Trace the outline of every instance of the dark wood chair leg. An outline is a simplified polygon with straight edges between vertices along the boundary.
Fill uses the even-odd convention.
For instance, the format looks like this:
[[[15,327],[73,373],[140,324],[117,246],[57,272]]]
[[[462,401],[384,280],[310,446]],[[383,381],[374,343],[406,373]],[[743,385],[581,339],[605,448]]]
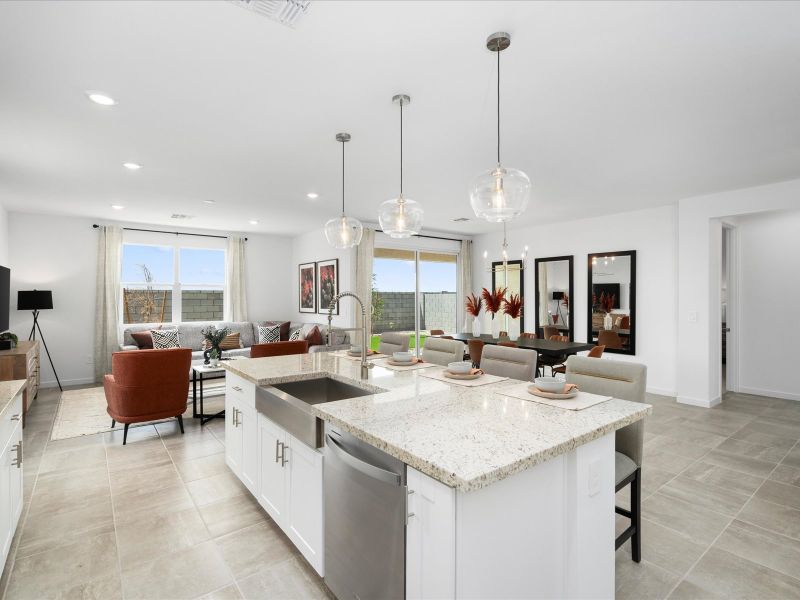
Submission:
[[[111,427],[114,428],[116,424],[116,422],[113,418],[112,420]]]
[[[129,427],[129,423],[125,423],[124,426],[123,445],[126,445],[127,437]]]
[[[631,483],[631,519],[634,530],[631,541],[632,559],[638,563],[641,561],[641,468],[637,469],[635,478]]]
[[[182,415],[177,415],[177,417],[176,417],[178,421],[181,433],[184,434],[184,428]]]

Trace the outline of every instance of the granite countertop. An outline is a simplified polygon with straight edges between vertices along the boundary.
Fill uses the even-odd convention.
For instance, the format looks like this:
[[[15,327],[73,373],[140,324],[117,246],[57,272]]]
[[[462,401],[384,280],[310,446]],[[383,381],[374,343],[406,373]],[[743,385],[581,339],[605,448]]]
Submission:
[[[0,381],[0,417],[2,417],[10,405],[12,401],[20,391],[24,388],[27,383],[26,379],[18,380]]]
[[[375,366],[366,381],[361,381],[359,362],[325,353],[227,361],[224,368],[260,386],[326,376],[375,392],[366,396],[311,406],[316,415],[441,482],[462,491],[478,489],[557,456],[643,418],[652,411],[650,405],[615,399],[580,411],[565,410],[497,394],[505,387],[518,385],[518,381],[512,380],[476,387],[464,387],[423,377],[424,369],[401,372]]]

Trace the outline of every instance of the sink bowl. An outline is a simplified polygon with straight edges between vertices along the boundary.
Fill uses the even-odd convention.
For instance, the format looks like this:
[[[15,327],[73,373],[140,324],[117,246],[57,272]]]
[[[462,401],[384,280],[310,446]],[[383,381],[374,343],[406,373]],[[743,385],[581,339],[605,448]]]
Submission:
[[[290,433],[297,439],[314,448],[321,448],[324,444],[324,422],[311,412],[310,406],[318,404],[359,397],[376,393],[327,377],[318,378],[257,387],[256,402],[256,409],[278,425]]]

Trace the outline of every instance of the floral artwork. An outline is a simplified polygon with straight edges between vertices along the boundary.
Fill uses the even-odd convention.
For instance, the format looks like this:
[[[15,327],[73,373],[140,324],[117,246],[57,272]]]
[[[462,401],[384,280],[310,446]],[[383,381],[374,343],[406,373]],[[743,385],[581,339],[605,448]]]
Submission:
[[[317,276],[318,286],[319,308],[319,313],[327,313],[330,305],[334,298],[338,293],[338,258],[317,263]],[[338,304],[334,309],[334,314],[339,314]]]
[[[312,313],[316,312],[315,276],[316,272],[316,263],[311,263],[299,264],[299,312],[304,313]]]

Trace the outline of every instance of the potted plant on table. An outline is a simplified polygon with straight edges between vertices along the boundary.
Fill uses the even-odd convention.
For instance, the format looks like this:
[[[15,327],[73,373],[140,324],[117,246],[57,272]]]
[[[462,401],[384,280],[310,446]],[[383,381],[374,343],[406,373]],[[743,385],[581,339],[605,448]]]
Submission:
[[[500,328],[500,321],[495,315],[501,310],[501,306],[506,294],[507,288],[497,288],[491,292],[486,288],[482,288],[482,297],[486,306],[485,310],[487,314],[491,314],[491,328],[493,338],[499,338]]]
[[[521,295],[511,293],[508,298],[503,298],[503,312],[511,319],[508,328],[508,336],[511,341],[515,341],[519,338],[520,332],[520,319],[523,308],[523,301]]]
[[[466,304],[466,311],[472,318],[471,328],[473,336],[478,337],[481,335],[481,329],[479,316],[482,306],[482,300],[473,294],[467,295]],[[469,327],[467,327],[467,323],[465,323],[465,333],[469,332]]]
[[[601,309],[605,312],[604,323],[604,329],[609,330],[613,329],[613,318],[611,317],[611,313],[614,307],[616,296],[615,294],[606,294],[605,292],[601,292],[599,302]]]
[[[226,327],[219,329],[213,326],[208,326],[201,331],[204,338],[204,364],[207,365],[217,366],[222,357],[222,352],[221,345],[226,336],[230,334],[230,329]]]

